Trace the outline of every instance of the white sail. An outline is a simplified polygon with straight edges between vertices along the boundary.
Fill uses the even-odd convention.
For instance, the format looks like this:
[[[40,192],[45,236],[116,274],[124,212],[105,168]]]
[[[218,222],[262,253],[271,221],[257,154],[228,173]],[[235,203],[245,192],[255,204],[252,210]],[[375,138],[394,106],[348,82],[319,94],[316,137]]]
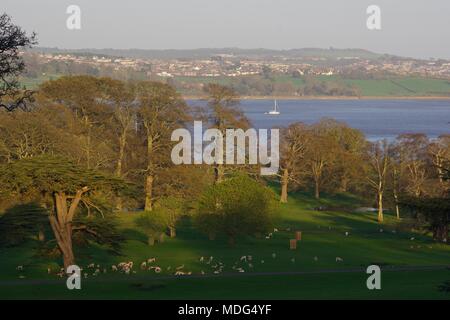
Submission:
[[[278,111],[278,107],[277,100],[274,100],[274,109],[270,111],[265,113],[265,114],[272,115],[278,115],[281,113]]]

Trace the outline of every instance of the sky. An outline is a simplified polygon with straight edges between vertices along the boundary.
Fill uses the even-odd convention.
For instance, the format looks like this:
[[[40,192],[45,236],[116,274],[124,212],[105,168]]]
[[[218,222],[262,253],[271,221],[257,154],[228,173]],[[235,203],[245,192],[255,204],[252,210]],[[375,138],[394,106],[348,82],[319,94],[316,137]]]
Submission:
[[[12,16],[14,22],[28,31],[38,32],[39,46],[73,49],[90,48],[190,49],[197,48],[222,48],[227,47],[285,49],[312,47],[325,48],[360,48],[382,53],[421,58],[450,58],[450,0],[259,0],[69,0],[0,0],[0,10]],[[78,5],[81,10],[81,30],[69,30],[66,26],[67,15],[66,10],[69,5]],[[366,23],[368,16],[366,10],[369,5],[378,5],[381,10],[381,30],[368,30]]]

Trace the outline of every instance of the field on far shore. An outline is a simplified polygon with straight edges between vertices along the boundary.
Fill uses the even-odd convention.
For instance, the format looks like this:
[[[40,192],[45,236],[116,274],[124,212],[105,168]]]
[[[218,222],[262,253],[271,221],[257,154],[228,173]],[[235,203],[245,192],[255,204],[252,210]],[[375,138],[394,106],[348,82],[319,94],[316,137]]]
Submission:
[[[188,218],[181,220],[177,230],[177,237],[151,247],[147,245],[147,237],[134,222],[137,213],[124,213],[120,215],[122,233],[127,240],[123,247],[122,257],[109,254],[101,247],[80,248],[76,250],[77,262],[88,276],[82,280],[82,289],[70,291],[66,289],[64,280],[57,277],[59,259],[42,256],[38,250],[38,243],[32,241],[21,247],[0,249],[0,299],[30,298],[35,299],[65,298],[84,299],[265,299],[376,299],[450,299],[450,294],[438,291],[438,286],[450,279],[450,245],[434,242],[429,236],[407,228],[388,213],[385,224],[381,226],[376,222],[376,213],[357,213],[354,209],[364,204],[359,199],[347,194],[328,196],[317,202],[309,193],[299,193],[291,196],[289,204],[283,205],[273,233],[259,238],[240,238],[234,247],[228,246],[226,239],[220,237],[212,241],[195,229]],[[373,263],[382,267],[382,291],[369,291],[366,286],[367,275],[365,269]],[[123,261],[134,261],[134,272],[129,275],[112,271],[111,266]],[[298,242],[298,250],[289,250],[289,241],[297,230],[302,232],[302,240]],[[140,269],[140,264],[150,258],[157,259],[144,270]],[[151,265],[161,267],[160,274],[147,268]],[[174,276],[176,268],[183,271],[186,275]],[[325,211],[314,210],[319,206],[326,207]],[[18,265],[23,265],[23,271],[15,270]],[[96,264],[94,268],[87,268],[90,263]],[[47,274],[47,268],[52,268],[52,274]],[[241,262],[243,256],[252,256]],[[101,272],[95,276],[95,269]],[[214,273],[222,266],[222,271]]]
[[[354,86],[360,89],[361,96],[336,96],[322,95],[304,96],[279,94],[275,93],[269,96],[260,95],[242,96],[242,99],[272,99],[275,97],[279,99],[354,99],[362,98],[369,99],[385,98],[404,99],[439,99],[446,98],[450,99],[450,80],[414,77],[402,77],[381,79],[377,80],[371,79],[348,79],[337,76],[317,76],[314,78],[318,81],[338,83],[347,86]],[[236,84],[237,78],[231,77],[176,77],[174,78],[178,83],[195,84],[218,83],[224,85],[232,85]],[[37,78],[22,78],[21,83],[26,87],[30,89],[34,89],[38,87],[40,83],[61,77],[61,74],[47,74],[42,75]],[[294,87],[299,88],[305,85],[305,81],[301,78],[297,78],[287,75],[277,75],[272,79],[276,83],[290,82]],[[181,94],[187,98],[194,99],[202,98],[202,93],[195,91],[182,88],[178,88]],[[159,78],[159,80],[165,81],[165,78]]]
[[[344,97],[322,96],[311,96],[305,97],[292,95],[284,97],[291,99],[305,99],[303,98],[313,99],[318,97],[333,98],[384,98],[415,98],[420,97],[429,98],[450,97],[450,80],[414,77],[394,77],[383,79],[349,79],[338,76],[317,76],[313,78],[319,81],[336,83],[347,86],[354,86],[359,88],[361,95],[358,97],[354,96]],[[213,82],[225,85],[232,85],[236,83],[236,78],[226,77],[219,77],[215,78],[207,77],[175,77],[176,80],[187,83],[208,83]],[[298,78],[287,75],[278,75],[273,78],[274,83],[281,83],[286,82],[290,83],[296,88],[300,88],[304,86],[305,82],[303,78]],[[196,95],[188,91],[182,91],[185,96]],[[251,100],[262,96],[252,95]],[[282,97],[284,95],[277,95]]]

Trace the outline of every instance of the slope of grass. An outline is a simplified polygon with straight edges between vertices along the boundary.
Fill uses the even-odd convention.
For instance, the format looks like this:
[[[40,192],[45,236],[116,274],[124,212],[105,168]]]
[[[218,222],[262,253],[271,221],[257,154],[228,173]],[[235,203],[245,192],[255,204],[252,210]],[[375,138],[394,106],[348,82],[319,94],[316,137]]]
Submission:
[[[148,247],[146,236],[134,223],[135,213],[121,215],[123,233],[127,240],[123,248],[122,256],[114,256],[97,246],[77,250],[78,264],[84,267],[89,278],[83,280],[83,291],[69,292],[62,281],[53,274],[47,275],[48,266],[56,271],[58,260],[36,256],[36,243],[30,243],[23,247],[0,250],[0,298],[34,297],[45,298],[55,297],[74,298],[246,298],[290,298],[449,298],[436,290],[437,285],[450,278],[450,271],[444,269],[400,271],[399,268],[450,265],[450,246],[436,243],[427,236],[400,230],[393,216],[388,216],[384,225],[379,227],[374,213],[354,213],[352,209],[360,204],[357,198],[347,195],[329,196],[318,202],[308,194],[302,193],[291,196],[289,203],[281,207],[280,217],[276,224],[277,230],[269,240],[265,238],[240,238],[235,247],[228,247],[226,239],[221,238],[211,241],[197,231],[188,219],[183,219],[178,226],[177,237],[153,247]],[[382,276],[383,290],[376,292],[368,291],[365,285],[366,275],[363,269],[371,264],[378,264],[391,271],[384,271]],[[128,275],[111,272],[111,265],[121,261],[135,261],[135,274]],[[155,264],[163,269],[160,274],[139,268],[139,264],[152,256],[158,259]],[[293,238],[296,230],[302,231],[302,237],[297,250],[289,250],[289,239]],[[173,277],[175,268],[182,265],[185,272],[192,272],[191,276]],[[94,269],[85,268],[89,263],[99,264],[102,273],[96,277],[92,276]],[[220,262],[225,266],[222,273],[215,275],[213,265]],[[239,260],[244,255],[252,255],[252,266]],[[214,257],[211,265],[199,260],[203,257]],[[327,206],[329,211],[314,211],[317,206]],[[233,269],[233,265],[243,268],[246,272],[240,273]],[[24,272],[16,271],[16,265],[24,265]],[[344,262],[336,262],[336,257],[342,258]]]

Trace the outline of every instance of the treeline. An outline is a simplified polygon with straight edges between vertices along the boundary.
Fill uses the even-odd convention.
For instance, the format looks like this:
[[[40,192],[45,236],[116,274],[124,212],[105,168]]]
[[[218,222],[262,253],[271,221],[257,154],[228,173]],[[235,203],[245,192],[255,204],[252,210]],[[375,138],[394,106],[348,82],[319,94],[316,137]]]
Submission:
[[[431,199],[447,197],[449,191],[448,172],[450,157],[450,134],[441,136],[435,139],[429,139],[425,134],[402,134],[393,141],[368,142],[361,132],[331,119],[325,119],[311,126],[300,123],[293,124],[282,130],[282,166],[280,171],[281,185],[281,201],[286,203],[289,188],[298,189],[313,186],[315,197],[320,198],[321,189],[330,192],[351,192],[372,200],[373,207],[378,208],[378,221],[382,224],[386,207],[394,211],[399,220],[401,216],[401,206],[407,206],[414,199],[427,198]],[[442,227],[445,228],[448,218],[444,218]]]
[[[281,75],[271,74],[266,75],[246,76],[228,78],[224,81],[237,92],[240,96],[332,96],[352,96],[357,97],[361,96],[361,89],[355,85],[351,85],[339,80],[323,80],[315,76],[303,76],[294,74],[292,77],[288,76],[283,80],[278,81],[276,77]],[[190,81],[184,77],[182,80],[175,78],[170,78],[167,82],[173,85],[179,90],[187,95],[195,95],[202,96],[204,87],[210,82],[203,81]],[[220,82],[212,80],[211,82]]]
[[[235,218],[227,219],[227,215],[241,215],[244,211],[244,201],[235,201],[244,195],[239,192],[236,197],[223,200],[239,204],[237,209],[224,212],[211,212],[196,210],[205,191],[215,193],[216,185],[231,177],[230,184],[235,180],[244,188],[253,184],[250,178],[239,178],[241,173],[249,172],[245,166],[233,168],[231,173],[222,165],[206,166],[174,165],[170,156],[173,145],[171,134],[175,129],[189,126],[193,113],[173,87],[165,83],[146,81],[125,83],[117,80],[85,76],[61,77],[42,84],[25,110],[18,108],[11,112],[0,110],[0,206],[7,210],[0,222],[0,229],[16,243],[23,239],[17,239],[17,230],[35,230],[31,213],[40,211],[31,209],[29,225],[16,215],[17,211],[13,206],[24,203],[34,203],[48,211],[51,229],[67,266],[74,262],[73,242],[77,239],[90,239],[107,245],[116,251],[120,237],[115,226],[115,213],[127,211],[143,211],[137,222],[138,226],[146,230],[151,244],[156,239],[161,242],[168,228],[170,236],[175,236],[175,225],[180,216],[198,212],[198,227],[211,233],[210,224],[218,228],[213,233],[222,233],[233,239],[243,233],[251,234],[262,225],[253,227],[253,220],[223,229],[224,221],[240,221]],[[211,84],[206,90],[210,101],[204,110],[195,110],[198,117],[223,132],[228,128],[248,128],[249,122],[237,107],[238,99],[231,89]],[[256,194],[267,194],[267,187],[252,187]],[[263,207],[256,213],[270,215],[268,207],[266,212]],[[206,197],[202,202],[207,205],[210,198]],[[203,220],[202,215],[211,215]]]

